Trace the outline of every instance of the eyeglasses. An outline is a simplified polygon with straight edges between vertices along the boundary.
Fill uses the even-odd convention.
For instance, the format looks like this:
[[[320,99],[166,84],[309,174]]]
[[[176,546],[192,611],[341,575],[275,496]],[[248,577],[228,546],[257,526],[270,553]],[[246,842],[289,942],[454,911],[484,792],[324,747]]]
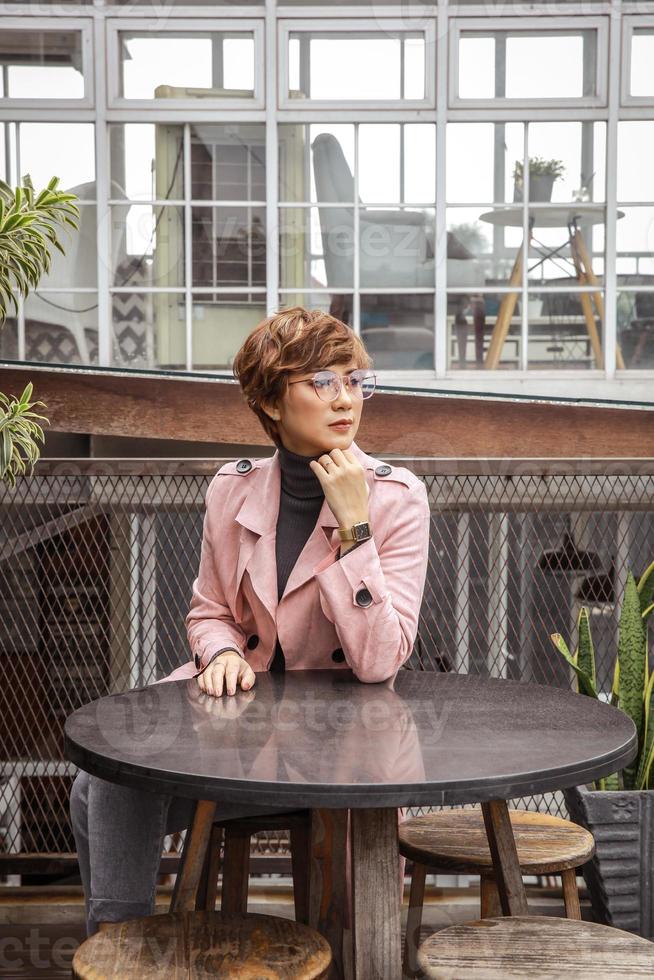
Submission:
[[[376,384],[376,378],[375,374],[365,369],[356,369],[342,379],[340,375],[328,370],[319,371],[310,379],[303,379],[299,381],[289,382],[289,384],[305,383],[312,384],[318,396],[324,401],[331,402],[339,396],[343,382],[346,384],[349,392],[353,397],[365,399],[371,397],[374,392]]]

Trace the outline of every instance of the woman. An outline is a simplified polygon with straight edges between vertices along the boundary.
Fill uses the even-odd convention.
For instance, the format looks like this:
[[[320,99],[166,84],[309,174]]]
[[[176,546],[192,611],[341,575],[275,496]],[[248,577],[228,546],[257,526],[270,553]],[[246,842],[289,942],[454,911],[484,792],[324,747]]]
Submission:
[[[227,463],[214,477],[207,492],[200,565],[185,623],[193,660],[172,672],[164,681],[196,677],[201,691],[216,698],[252,688],[259,670],[349,667],[363,683],[392,679],[413,649],[426,574],[430,516],[425,484],[405,467],[392,467],[362,452],[354,441],[365,401],[375,389],[366,348],[349,327],[329,315],[296,307],[262,321],[249,335],[234,359],[233,369],[249,405],[278,449],[272,457]],[[187,827],[191,817],[190,801],[121,787],[79,772],[71,793],[71,813],[87,907],[87,926],[90,935],[101,921],[116,921],[151,914],[164,834]],[[245,815],[245,807],[224,806],[218,816]],[[271,812],[269,808],[248,808],[247,813]]]

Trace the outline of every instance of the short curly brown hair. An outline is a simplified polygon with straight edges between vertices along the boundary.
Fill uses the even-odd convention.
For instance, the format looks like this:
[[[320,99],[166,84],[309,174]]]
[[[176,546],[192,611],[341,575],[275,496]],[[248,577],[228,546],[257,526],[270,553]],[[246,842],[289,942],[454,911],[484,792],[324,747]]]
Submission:
[[[235,356],[232,367],[234,376],[239,382],[248,405],[259,419],[265,431],[277,446],[282,445],[275,421],[263,410],[264,403],[269,407],[283,397],[287,389],[288,376],[293,372],[316,371],[334,364],[345,364],[353,361],[360,368],[371,368],[372,362],[362,342],[350,327],[331,315],[319,310],[309,311],[299,305],[279,312],[261,321],[250,333]]]

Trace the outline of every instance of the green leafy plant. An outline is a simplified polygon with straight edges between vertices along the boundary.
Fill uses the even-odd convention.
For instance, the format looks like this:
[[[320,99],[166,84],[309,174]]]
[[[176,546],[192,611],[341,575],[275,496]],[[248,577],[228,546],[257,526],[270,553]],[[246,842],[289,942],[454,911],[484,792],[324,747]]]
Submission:
[[[650,673],[648,663],[648,620],[654,610],[654,561],[637,581],[632,572],[628,571],[620,611],[617,654],[614,666],[610,701],[633,720],[638,736],[638,754],[635,760],[620,773],[616,773],[598,781],[598,788],[607,790],[628,789],[654,789],[654,670]],[[578,620],[578,645],[573,655],[559,632],[551,635],[552,642],[575,672],[578,693],[598,699],[594,646],[591,634],[589,612],[586,607],[581,607]]]
[[[59,226],[68,225],[78,231],[79,208],[73,203],[78,198],[73,194],[58,190],[59,178],[54,176],[46,188],[36,195],[29,175],[24,175],[22,185],[13,189],[0,179],[0,324],[5,320],[10,304],[16,312],[18,308],[16,293],[26,298],[30,289],[36,288],[42,276],[49,271],[51,263],[51,247],[57,248],[61,253],[65,253],[58,236]]]
[[[37,407],[45,407],[41,401],[30,402],[33,387],[30,382],[25,388],[20,398],[8,397],[0,392],[0,480],[13,489],[17,476],[26,474],[28,466],[30,475],[40,455],[39,442],[44,443],[44,433],[37,420],[48,422],[47,418],[32,411]]]
[[[18,309],[17,294],[25,298],[50,268],[52,246],[65,253],[58,236],[59,228],[68,225],[78,231],[79,208],[73,202],[79,199],[73,194],[58,190],[59,178],[54,176],[46,188],[36,195],[29,174],[23,177],[22,185],[13,189],[0,179],[0,327],[5,322],[10,305],[16,313]],[[16,477],[32,471],[40,455],[39,442],[44,443],[44,434],[38,420],[48,422],[47,418],[32,411],[37,407],[45,407],[44,403],[30,400],[34,388],[30,382],[18,398],[0,393],[0,480],[10,487],[15,487]]]
[[[547,160],[541,157],[536,156],[529,158],[529,171],[530,177],[541,176],[552,176],[556,179],[560,178],[565,172],[565,167],[560,160],[553,159]],[[521,184],[523,183],[523,179],[524,169],[522,160],[516,160],[513,173],[514,180]]]

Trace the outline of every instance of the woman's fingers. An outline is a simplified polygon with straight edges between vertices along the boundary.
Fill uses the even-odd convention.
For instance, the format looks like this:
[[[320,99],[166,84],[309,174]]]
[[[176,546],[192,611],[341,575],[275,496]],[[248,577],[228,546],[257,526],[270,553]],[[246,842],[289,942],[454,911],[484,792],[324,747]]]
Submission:
[[[235,693],[240,671],[240,664],[233,659],[229,659],[227,663],[225,673],[226,694],[231,695]]]
[[[241,671],[240,678],[240,682],[242,690],[249,690],[254,685],[256,678],[252,669],[248,664],[244,662],[244,666]]]
[[[254,685],[256,676],[246,661],[237,655],[232,656],[218,657],[196,678],[201,691],[214,697],[221,697],[224,690],[227,695],[234,695],[239,685],[243,690],[247,691]]]

